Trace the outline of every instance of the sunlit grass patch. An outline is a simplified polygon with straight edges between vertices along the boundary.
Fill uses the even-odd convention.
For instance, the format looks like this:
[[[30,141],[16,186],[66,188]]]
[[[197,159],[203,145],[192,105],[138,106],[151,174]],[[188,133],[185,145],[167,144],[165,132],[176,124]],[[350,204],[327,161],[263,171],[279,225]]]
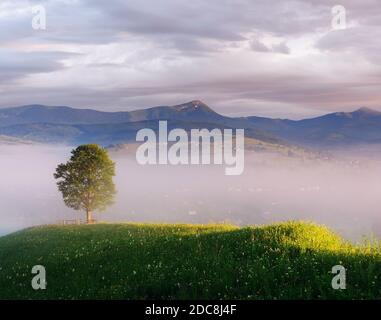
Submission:
[[[55,225],[31,228],[0,238],[0,298],[85,299],[91,298],[102,299],[263,299],[373,299],[381,297],[381,249],[378,242],[368,242],[361,246],[348,243],[326,227],[307,222],[288,222],[269,225],[240,228],[234,225],[222,224],[193,225],[181,224],[108,224],[59,226]],[[31,288],[31,267],[38,264],[46,266],[48,289],[36,291]],[[332,266],[342,264],[347,270],[347,290],[335,290],[331,288]]]

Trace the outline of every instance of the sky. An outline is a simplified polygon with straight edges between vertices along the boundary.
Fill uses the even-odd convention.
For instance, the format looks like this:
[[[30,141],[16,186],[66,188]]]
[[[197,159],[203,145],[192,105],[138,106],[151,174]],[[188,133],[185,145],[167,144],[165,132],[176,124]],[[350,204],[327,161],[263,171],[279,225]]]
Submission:
[[[131,110],[160,105],[172,105],[194,100],[201,100],[218,112],[231,116],[256,115],[273,117],[302,118],[337,111],[350,111],[365,106],[381,111],[381,0],[343,0],[339,2],[327,0],[191,0],[56,0],[52,1],[0,0],[0,108],[29,104],[61,105],[110,111]],[[46,29],[32,28],[40,11],[32,10],[41,5],[46,14]],[[345,24],[332,9],[338,3],[345,9]]]

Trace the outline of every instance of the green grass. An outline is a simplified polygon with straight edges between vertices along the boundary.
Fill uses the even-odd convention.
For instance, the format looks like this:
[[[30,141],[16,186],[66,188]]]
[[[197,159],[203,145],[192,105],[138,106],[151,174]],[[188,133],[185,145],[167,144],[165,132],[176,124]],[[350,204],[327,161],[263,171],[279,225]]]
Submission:
[[[358,246],[347,243],[325,227],[309,223],[291,222],[260,227],[240,228],[228,225],[160,225],[138,224],[105,224],[78,226],[45,226],[28,229],[0,238],[0,299],[173,299],[376,299],[381,297],[381,246],[377,243]],[[347,290],[334,290],[331,286],[331,267],[339,263],[347,268]],[[35,291],[31,287],[31,270],[33,265],[45,265],[47,272],[47,289]]]

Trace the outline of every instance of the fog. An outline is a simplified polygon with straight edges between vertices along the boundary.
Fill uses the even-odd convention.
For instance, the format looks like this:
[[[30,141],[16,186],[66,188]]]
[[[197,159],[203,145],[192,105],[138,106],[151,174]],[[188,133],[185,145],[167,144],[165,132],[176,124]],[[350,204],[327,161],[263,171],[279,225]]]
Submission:
[[[372,159],[359,152],[336,154],[333,160],[304,160],[252,152],[246,154],[244,174],[237,176],[224,176],[224,166],[173,166],[169,165],[143,166],[137,164],[133,154],[120,151],[110,153],[117,165],[117,173],[115,180],[118,191],[115,204],[103,213],[96,213],[95,218],[102,221],[179,222],[189,223],[230,222],[238,225],[261,224],[296,219],[301,219],[326,224],[349,240],[359,240],[363,236],[375,235],[381,238],[381,162],[372,154]],[[84,218],[84,214],[65,207],[54,181],[53,173],[57,164],[67,160],[70,155],[71,147],[35,145],[26,146],[14,145],[0,145],[0,235],[26,227],[41,224],[57,223],[65,219]]]

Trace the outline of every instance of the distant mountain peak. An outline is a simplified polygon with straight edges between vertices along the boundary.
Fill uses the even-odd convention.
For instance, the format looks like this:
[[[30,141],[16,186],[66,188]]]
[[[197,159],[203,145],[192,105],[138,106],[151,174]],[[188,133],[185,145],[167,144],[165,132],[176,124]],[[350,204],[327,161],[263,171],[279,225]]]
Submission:
[[[190,102],[188,102],[196,107],[208,107],[207,105],[200,100],[194,100]]]
[[[378,111],[367,107],[362,107],[352,112],[338,112],[324,116],[322,117],[330,116],[334,115],[335,117],[351,119],[354,118],[364,118],[376,116],[381,116],[381,112]]]
[[[362,107],[360,108],[353,113],[356,113],[361,114],[376,115],[380,115],[381,113],[381,112],[378,111],[367,107]]]
[[[178,105],[172,107],[179,111],[188,111],[186,112],[193,111],[199,111],[210,112],[215,113],[208,105],[204,103],[200,100],[192,100],[192,101]]]

